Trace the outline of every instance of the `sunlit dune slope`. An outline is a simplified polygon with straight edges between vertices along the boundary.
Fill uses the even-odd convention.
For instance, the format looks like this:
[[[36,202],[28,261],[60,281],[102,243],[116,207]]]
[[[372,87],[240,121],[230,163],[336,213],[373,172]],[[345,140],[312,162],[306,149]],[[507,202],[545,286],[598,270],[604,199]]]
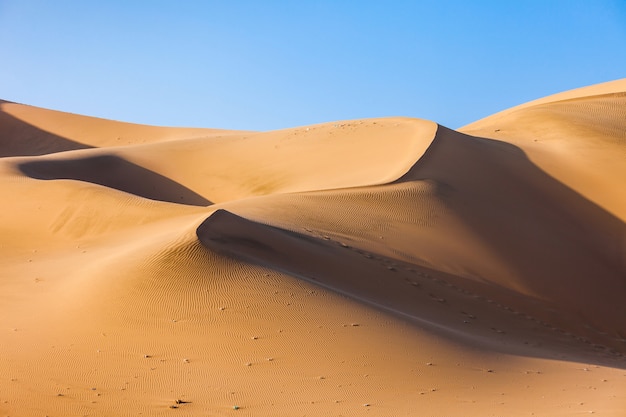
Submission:
[[[7,415],[176,415],[519,416],[623,415],[626,408],[626,201],[621,190],[626,179],[624,80],[556,95],[508,110],[455,131],[428,121],[406,118],[354,120],[266,132],[147,127],[0,102],[0,191],[4,201],[0,222],[0,412]]]
[[[125,148],[120,150],[118,155],[129,161],[181,183],[212,202],[217,203],[262,195],[353,187],[391,182],[408,171],[413,164],[425,151],[431,143],[437,128],[436,123],[415,119],[397,118],[357,121],[347,121],[261,133],[205,139],[197,139]]]

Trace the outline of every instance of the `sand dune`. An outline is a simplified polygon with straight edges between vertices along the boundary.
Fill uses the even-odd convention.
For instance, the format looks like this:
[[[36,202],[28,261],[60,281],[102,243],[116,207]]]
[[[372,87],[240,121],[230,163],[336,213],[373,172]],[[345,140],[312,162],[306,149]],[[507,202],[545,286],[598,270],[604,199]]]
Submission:
[[[0,347],[0,411],[7,415],[188,415],[567,416],[585,414],[621,416],[626,412],[626,203],[623,185],[626,179],[626,79],[552,96],[505,111],[455,131],[428,121],[405,118],[353,120],[268,132],[246,132],[140,126],[0,102],[0,187],[5,203],[0,214]]]
[[[552,177],[622,220],[626,222],[626,193],[617,192],[615,187],[626,177],[626,104],[626,78],[555,95],[513,108],[463,127],[460,131],[473,135],[490,138],[514,144],[524,151],[532,162]]]

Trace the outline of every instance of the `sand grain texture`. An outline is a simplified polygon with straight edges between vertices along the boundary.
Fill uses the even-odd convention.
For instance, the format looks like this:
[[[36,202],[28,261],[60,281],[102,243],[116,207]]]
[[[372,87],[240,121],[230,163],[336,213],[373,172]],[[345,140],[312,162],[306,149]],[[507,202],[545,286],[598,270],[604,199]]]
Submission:
[[[0,101],[0,232],[0,414],[26,416],[194,415],[293,416],[308,415],[369,416],[623,416],[626,411],[626,195],[626,79],[551,96],[500,113],[455,131],[428,121],[400,117],[336,122],[268,132],[253,132],[142,126],[58,112]]]

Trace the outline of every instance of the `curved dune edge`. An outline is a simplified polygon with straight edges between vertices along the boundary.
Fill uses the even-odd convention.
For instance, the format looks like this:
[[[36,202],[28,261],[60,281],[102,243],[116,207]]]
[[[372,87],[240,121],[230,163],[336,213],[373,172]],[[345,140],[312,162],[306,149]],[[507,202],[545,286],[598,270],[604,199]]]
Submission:
[[[417,264],[405,262],[363,249],[327,236],[318,237],[252,221],[223,209],[218,209],[202,222],[196,231],[199,241],[210,250],[302,279],[388,312],[469,345],[533,356],[566,357],[590,360],[596,353],[589,355],[588,348],[593,346],[606,353],[608,362],[624,363],[624,355],[619,351],[621,344],[613,337],[604,337],[600,331],[590,333],[582,327],[555,327],[555,322],[570,323],[580,320],[573,315],[568,319],[563,309],[558,316],[553,313],[555,305],[549,302],[542,304],[533,297],[528,297],[502,287],[494,287]],[[497,327],[509,333],[505,345],[499,345],[502,340],[493,340],[493,333],[500,331],[492,326],[473,326],[469,328],[448,311],[449,304],[461,310],[466,317],[487,316],[509,314]],[[537,329],[531,327],[538,322],[544,326],[542,349],[528,349],[527,341]],[[499,312],[505,304],[507,309]]]
[[[183,184],[214,203],[220,203],[264,195],[347,188],[389,183],[404,175],[424,153],[431,144],[437,129],[437,123],[424,120],[397,117],[391,118],[342,121],[282,130],[212,139],[194,139],[172,143],[163,143],[120,149],[120,155],[130,161]]]
[[[569,100],[619,93],[626,91],[626,78],[622,79],[596,84],[562,92],[534,100],[509,108],[466,125],[457,130],[468,133],[476,130],[481,129],[510,114],[524,109],[540,105]]]

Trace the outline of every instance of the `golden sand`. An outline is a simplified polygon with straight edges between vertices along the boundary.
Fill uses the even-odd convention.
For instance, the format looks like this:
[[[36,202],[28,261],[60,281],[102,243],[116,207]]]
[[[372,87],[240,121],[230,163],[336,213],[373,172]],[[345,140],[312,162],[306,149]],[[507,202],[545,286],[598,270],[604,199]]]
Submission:
[[[405,118],[353,120],[267,132],[233,131],[142,126],[64,113],[0,101],[0,249],[0,414],[15,416],[525,416],[626,416],[626,79],[550,96],[497,114],[454,131],[429,121]]]

